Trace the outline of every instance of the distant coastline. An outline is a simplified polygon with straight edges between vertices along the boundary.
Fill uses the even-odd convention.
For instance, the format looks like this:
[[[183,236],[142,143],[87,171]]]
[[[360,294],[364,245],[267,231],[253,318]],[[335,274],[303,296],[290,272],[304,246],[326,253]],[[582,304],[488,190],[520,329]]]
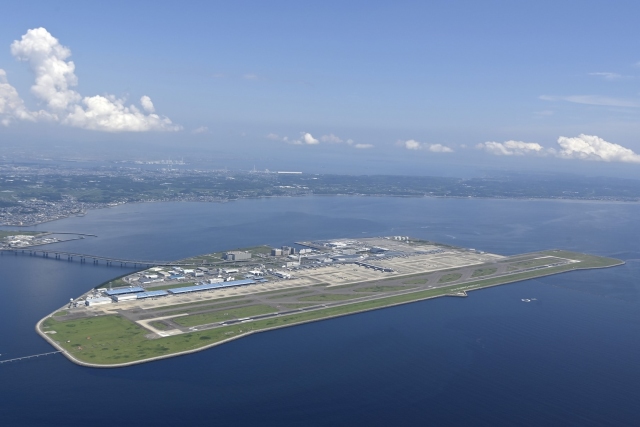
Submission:
[[[115,168],[99,171],[71,168],[54,171],[33,166],[0,171],[0,199],[0,225],[17,227],[32,226],[73,216],[82,216],[91,210],[142,202],[225,202],[247,199],[312,196],[333,196],[466,199],[527,200],[551,200],[618,203],[636,203],[640,201],[640,181],[630,179],[586,177],[566,175],[541,176],[537,175],[509,174],[467,179],[434,176],[293,174],[217,171],[197,171],[187,170],[173,171]]]
[[[240,197],[232,199],[212,200],[187,200],[183,199],[171,200],[140,200],[124,202],[117,204],[110,204],[98,205],[88,208],[81,214],[71,214],[28,224],[22,224],[4,223],[0,224],[0,229],[27,228],[60,220],[75,216],[85,216],[89,211],[114,208],[120,206],[127,205],[161,203],[227,203],[242,200],[317,197],[360,197],[383,198],[387,197],[396,198],[418,199],[422,198],[429,199],[481,200],[503,200],[526,201],[542,201],[588,203],[639,204],[640,200],[634,200],[595,198],[581,198],[523,197],[478,196],[447,196],[425,195],[400,195],[378,194],[304,194],[300,195],[262,196],[254,196]]]

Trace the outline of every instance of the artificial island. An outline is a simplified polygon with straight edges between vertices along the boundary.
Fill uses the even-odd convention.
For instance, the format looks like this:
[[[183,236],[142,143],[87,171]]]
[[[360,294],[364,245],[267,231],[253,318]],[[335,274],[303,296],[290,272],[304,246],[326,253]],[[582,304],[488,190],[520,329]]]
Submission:
[[[145,269],[105,283],[93,289],[41,320],[36,326],[37,332],[73,362],[90,367],[120,367],[195,352],[258,332],[442,296],[466,297],[469,291],[575,270],[610,267],[623,264],[620,260],[560,250],[550,250],[511,256],[503,256],[467,248],[460,248],[403,236],[296,242],[296,246],[277,248],[259,246],[203,255]]]

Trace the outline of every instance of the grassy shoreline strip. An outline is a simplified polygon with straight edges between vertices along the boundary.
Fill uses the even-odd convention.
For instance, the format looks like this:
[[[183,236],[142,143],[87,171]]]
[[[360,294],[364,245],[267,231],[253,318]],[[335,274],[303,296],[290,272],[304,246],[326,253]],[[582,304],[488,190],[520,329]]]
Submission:
[[[235,296],[229,297],[218,298],[194,302],[183,303],[166,305],[167,306],[161,306],[145,309],[147,311],[152,312],[174,310],[184,310],[185,308],[210,305],[219,303],[219,302],[235,300],[239,302],[246,296]]]
[[[235,307],[252,304],[256,301],[253,300],[241,300],[237,301],[233,301],[225,303],[204,305],[199,306],[186,309],[176,310],[172,310],[164,312],[161,312],[163,316],[171,316],[186,313],[188,314],[214,310],[230,307]]]

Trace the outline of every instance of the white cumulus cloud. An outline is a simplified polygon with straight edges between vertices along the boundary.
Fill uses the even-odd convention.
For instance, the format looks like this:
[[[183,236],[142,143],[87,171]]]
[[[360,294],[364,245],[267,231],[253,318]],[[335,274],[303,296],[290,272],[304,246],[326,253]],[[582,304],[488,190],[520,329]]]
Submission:
[[[293,139],[288,137],[288,136],[281,137],[275,133],[271,133],[266,136],[266,138],[271,140],[284,142],[288,144],[295,145],[304,145],[303,141],[299,138],[297,139],[293,138]]]
[[[600,77],[606,80],[613,81],[622,79],[626,76],[616,73],[610,72],[593,72],[588,74],[592,76]]]
[[[352,139],[347,139],[345,140],[332,133],[320,136],[319,138],[315,138],[310,132],[300,132],[300,136],[297,138],[290,138],[287,136],[282,137],[275,133],[268,133],[265,138],[276,141],[282,141],[289,144],[296,145],[317,145],[323,143],[341,144],[342,143],[357,149],[367,149],[375,146],[371,144],[357,143]]]
[[[508,156],[539,155],[539,156],[550,155],[560,158],[596,161],[611,162],[640,163],[640,155],[630,149],[617,144],[606,141],[598,136],[581,134],[576,137],[559,137],[557,141],[559,148],[545,148],[537,143],[530,143],[519,141],[507,141],[503,143],[493,142],[486,142],[482,144],[478,144],[476,148],[484,150],[492,154]]]
[[[404,141],[398,141],[397,144],[409,150],[418,150],[422,149],[422,144],[419,142],[412,139]]]
[[[323,142],[338,143],[342,143],[343,141],[342,139],[337,136],[333,134],[328,134],[330,135],[324,135],[320,137],[320,140]]]
[[[30,29],[22,36],[21,40],[14,41],[11,45],[11,54],[20,61],[28,62],[35,75],[35,83],[31,88],[32,93],[38,98],[46,103],[49,108],[55,110],[65,110],[71,105],[81,102],[82,96],[70,88],[77,85],[78,81],[75,72],[75,64],[71,61],[65,61],[71,55],[71,51],[66,47],[61,45],[45,28]]]
[[[450,153],[454,150],[450,148],[441,144],[431,144],[428,148],[430,152],[445,153]]]
[[[312,145],[314,145],[319,144],[319,140],[314,138],[310,133],[304,133],[303,131],[302,136],[302,140],[303,140],[305,144]]]
[[[210,132],[207,126],[201,126],[197,128],[193,130],[192,129],[192,134],[202,134]]]
[[[148,112],[149,113],[153,113],[155,112],[155,108],[153,103],[149,97],[145,95],[141,97],[140,102],[144,110]]]
[[[396,144],[405,148],[409,150],[427,150],[436,153],[450,153],[454,151],[454,150],[447,146],[438,143],[434,144],[422,143],[415,140],[411,139],[404,141],[398,141]]]
[[[8,83],[5,70],[0,69],[0,123],[7,126],[14,120],[22,120],[35,121],[41,118],[53,118],[50,114],[44,111],[30,112],[25,106],[16,89]]]
[[[114,96],[106,96],[97,95],[92,97],[84,97],[81,103],[73,105],[69,109],[66,116],[62,119],[61,123],[84,129],[112,132],[126,131],[179,130],[180,126],[176,126],[167,118],[162,118],[155,114],[143,114],[135,105],[126,106],[123,99],[119,99]]]
[[[576,137],[559,137],[557,141],[561,149],[557,151],[556,155],[563,158],[612,162],[640,163],[640,156],[631,150],[618,144],[608,142],[597,136],[582,134]]]
[[[490,141],[483,144],[478,144],[476,148],[484,150],[492,154],[497,155],[513,156],[514,155],[518,156],[530,154],[544,154],[545,151],[541,145],[537,143],[531,143],[511,140],[503,143]]]
[[[563,101],[580,104],[600,106],[627,107],[635,108],[640,106],[637,100],[630,99],[609,97],[593,95],[583,95],[561,96],[555,96],[543,95],[538,98],[547,101]]]
[[[128,131],[173,131],[180,130],[181,126],[173,124],[170,119],[157,115],[152,101],[147,95],[143,96],[140,101],[143,111],[134,105],[125,105],[126,100],[110,95],[100,95],[84,97],[73,89],[78,84],[74,62],[67,60],[71,55],[70,49],[64,46],[44,28],[29,29],[22,37],[11,44],[11,53],[17,59],[28,63],[35,76],[35,82],[31,89],[32,94],[45,105],[46,110],[31,112],[26,109],[16,90],[7,82],[5,72],[0,77],[0,113],[2,121],[5,125],[13,119],[28,120],[47,119],[57,121],[63,124],[86,129],[111,132]]]
[[[275,133],[266,134],[266,138],[275,141],[281,141],[293,145],[316,145],[327,142],[333,144],[340,144],[345,143],[346,145],[360,150],[374,147],[374,144],[367,144],[357,143],[352,139],[345,140],[331,133],[327,135],[323,135],[316,139],[310,132],[300,132],[300,136],[297,138],[290,138],[287,136],[282,137]]]

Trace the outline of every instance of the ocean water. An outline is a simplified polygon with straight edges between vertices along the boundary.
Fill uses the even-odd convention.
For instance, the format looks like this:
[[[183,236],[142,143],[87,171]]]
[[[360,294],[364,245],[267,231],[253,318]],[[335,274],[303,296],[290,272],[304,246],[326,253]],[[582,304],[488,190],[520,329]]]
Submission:
[[[440,298],[255,335],[192,355],[120,369],[93,369],[76,366],[59,355],[0,365],[0,426],[150,425],[317,426],[389,425],[462,426],[634,426],[640,424],[640,227],[638,223],[640,204],[534,201],[328,197],[241,200],[225,204],[171,203],[125,205],[34,227],[41,230],[95,234],[99,236],[55,245],[61,250],[144,259],[174,259],[216,250],[259,244],[281,245],[304,239],[385,235],[408,235],[507,255],[550,248],[561,248],[626,259],[625,266],[553,276],[474,292],[467,298]],[[132,270],[25,256],[0,256],[0,360],[52,350],[34,331],[35,322],[85,290]],[[527,304],[522,298],[537,298]]]

